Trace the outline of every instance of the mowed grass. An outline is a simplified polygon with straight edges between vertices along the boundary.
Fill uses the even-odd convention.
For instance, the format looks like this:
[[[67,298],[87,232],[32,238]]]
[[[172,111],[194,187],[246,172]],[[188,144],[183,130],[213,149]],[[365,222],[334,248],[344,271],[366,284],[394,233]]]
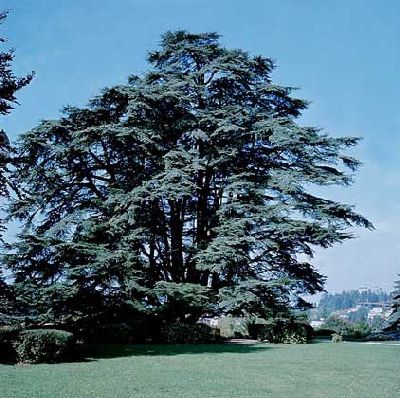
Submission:
[[[340,398],[351,397],[363,398],[372,397],[400,397],[400,346],[382,344],[374,345],[351,343],[318,343],[306,345],[249,345],[227,344],[203,345],[174,345],[105,346],[94,349],[88,359],[78,362],[49,365],[0,365],[0,398],[145,398],[216,397],[220,398],[287,397],[336,397]]]

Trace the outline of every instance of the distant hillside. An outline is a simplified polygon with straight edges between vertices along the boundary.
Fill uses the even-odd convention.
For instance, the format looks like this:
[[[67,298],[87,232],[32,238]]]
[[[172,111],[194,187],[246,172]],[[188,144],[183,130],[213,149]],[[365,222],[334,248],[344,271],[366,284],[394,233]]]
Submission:
[[[341,293],[332,294],[326,293],[321,299],[313,315],[316,319],[326,318],[333,314],[333,313],[352,308],[364,308],[364,309],[376,307],[389,307],[392,298],[391,294],[386,292],[381,289],[361,289],[357,290],[345,291]]]

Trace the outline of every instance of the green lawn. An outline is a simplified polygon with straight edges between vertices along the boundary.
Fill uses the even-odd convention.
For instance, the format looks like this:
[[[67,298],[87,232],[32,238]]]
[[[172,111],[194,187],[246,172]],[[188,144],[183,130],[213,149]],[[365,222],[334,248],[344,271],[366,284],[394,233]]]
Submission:
[[[107,346],[93,351],[91,358],[85,361],[52,365],[0,365],[0,398],[7,398],[129,398],[167,398],[254,397],[325,397],[350,397],[365,398],[400,397],[400,346],[384,345],[369,345],[353,343],[318,343],[307,345],[235,345],[231,344],[162,346],[158,345],[126,346]]]

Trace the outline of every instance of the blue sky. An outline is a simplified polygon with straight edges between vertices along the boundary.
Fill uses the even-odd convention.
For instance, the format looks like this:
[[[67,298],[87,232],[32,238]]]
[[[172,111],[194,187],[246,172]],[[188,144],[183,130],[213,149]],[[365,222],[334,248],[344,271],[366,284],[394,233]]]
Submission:
[[[36,76],[32,84],[19,94],[20,105],[11,115],[0,118],[0,126],[13,138],[35,126],[40,120],[59,117],[59,109],[68,104],[82,106],[103,87],[124,82],[128,74],[145,72],[147,65],[145,59],[147,51],[156,47],[161,34],[167,30],[186,29],[194,32],[217,31],[223,35],[222,41],[224,45],[271,57],[276,60],[278,67],[273,76],[276,83],[299,87],[298,96],[311,101],[310,109],[305,112],[300,123],[323,127],[329,134],[362,136],[365,140],[352,153],[365,163],[357,175],[356,184],[348,189],[336,188],[323,191],[326,196],[353,204],[376,225],[376,231],[354,231],[359,238],[317,253],[313,263],[328,276],[327,289],[331,291],[369,286],[380,286],[389,290],[400,271],[400,134],[400,80],[398,76],[400,69],[400,2],[387,0],[322,1],[318,0],[201,0],[56,0],[1,0],[0,9],[10,9],[10,14],[0,30],[9,40],[8,45],[16,48],[15,72],[21,74],[36,70]]]

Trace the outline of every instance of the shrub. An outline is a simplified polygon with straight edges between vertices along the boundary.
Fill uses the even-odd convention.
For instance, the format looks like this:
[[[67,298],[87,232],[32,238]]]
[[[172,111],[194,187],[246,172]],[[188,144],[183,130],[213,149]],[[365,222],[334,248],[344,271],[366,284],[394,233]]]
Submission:
[[[322,329],[315,329],[313,332],[314,337],[331,337],[336,331],[332,329],[320,328]]]
[[[118,323],[106,324],[84,331],[84,341],[91,343],[100,343],[121,344],[142,343],[151,339],[152,335],[149,324],[143,321],[133,321],[129,323]]]
[[[213,333],[213,329],[209,326],[201,323],[197,324],[187,324],[179,322],[164,324],[161,330],[161,338],[163,342],[176,344],[197,343],[208,342],[214,339],[214,336],[219,333]]]
[[[220,336],[224,338],[242,338],[248,334],[246,320],[243,318],[236,318],[227,316],[220,318],[218,323],[218,327],[220,331]]]
[[[1,354],[0,359],[0,363],[5,363],[14,362],[16,359],[16,353],[13,344],[17,338],[20,331],[20,329],[16,327],[5,326],[5,327],[0,328],[0,352]]]
[[[333,315],[326,319],[324,324],[323,327],[329,329],[333,329],[336,333],[343,334],[350,325],[349,321],[341,318],[341,317],[334,315]]]
[[[338,333],[334,333],[332,336],[331,342],[336,343],[342,343],[343,341],[343,337],[342,335]]]
[[[250,323],[248,326],[248,334],[250,338],[255,339],[259,339],[260,336],[262,332],[261,332],[266,323],[265,322],[263,323]]]
[[[306,336],[307,341],[309,341],[313,339],[314,337],[314,330],[312,326],[308,323],[304,322],[305,323],[299,322],[296,323],[303,328],[305,330]]]
[[[62,330],[52,329],[37,329],[35,330],[28,330],[22,331],[14,344],[18,359],[20,362],[33,363],[49,363],[56,362],[64,358],[70,351],[74,342],[73,334]]]
[[[300,333],[293,331],[291,332],[289,332],[285,333],[281,341],[279,342],[286,344],[306,344],[308,340],[307,340],[306,336]]]
[[[351,339],[362,339],[366,337],[371,333],[371,329],[368,324],[364,323],[355,323],[357,324],[352,324],[346,327],[344,331],[346,338]]]
[[[317,329],[313,334],[318,337],[327,335],[323,333],[329,332],[330,336],[335,333],[342,335],[346,340],[350,340],[354,339],[356,340],[363,339],[371,333],[371,327],[367,323],[363,322],[351,323],[347,321],[340,318],[335,317],[331,317],[325,324],[327,328]]]
[[[392,336],[387,334],[382,333],[378,333],[376,334],[372,334],[368,336],[367,336],[366,340],[371,341],[393,341],[396,339]]]
[[[301,344],[305,343],[312,338],[312,329],[309,325],[288,319],[272,319],[263,324],[252,324],[248,326],[249,333],[250,337],[271,343],[281,343],[290,344],[292,343]]]

